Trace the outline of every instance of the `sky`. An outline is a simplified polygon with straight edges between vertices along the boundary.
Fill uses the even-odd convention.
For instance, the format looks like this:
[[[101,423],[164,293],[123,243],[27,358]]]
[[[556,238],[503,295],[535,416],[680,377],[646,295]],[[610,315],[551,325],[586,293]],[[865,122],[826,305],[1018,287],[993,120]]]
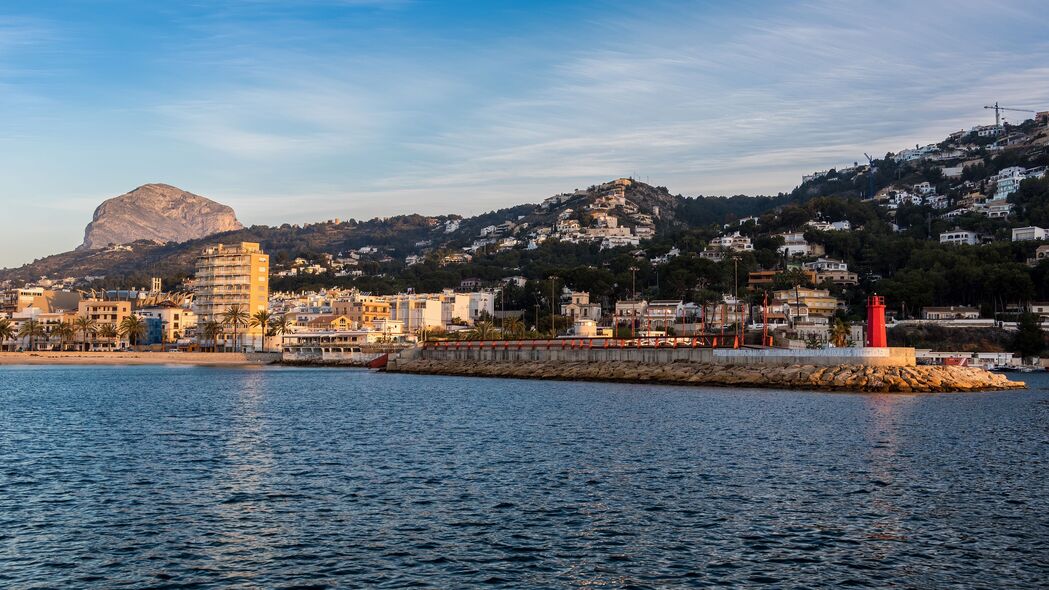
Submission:
[[[796,187],[802,174],[941,139],[949,132],[994,121],[986,103],[1049,110],[1049,16],[1044,1],[690,2],[632,1],[243,0],[164,2],[0,0],[0,267],[14,266],[77,246],[97,204],[148,182],[164,182],[232,206],[243,223],[271,225],[402,214],[481,213],[628,175],[685,195],[773,194]]]

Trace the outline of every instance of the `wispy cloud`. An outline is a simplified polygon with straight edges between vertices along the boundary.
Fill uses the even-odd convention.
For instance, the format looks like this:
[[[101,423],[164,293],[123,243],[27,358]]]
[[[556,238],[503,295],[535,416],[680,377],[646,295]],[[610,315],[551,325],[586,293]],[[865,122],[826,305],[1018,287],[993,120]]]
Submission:
[[[552,193],[631,173],[684,194],[773,193],[792,189],[806,171],[855,162],[864,154],[894,150],[990,119],[982,105],[994,102],[1042,110],[1049,107],[1049,44],[1044,32],[1044,2],[1023,0],[995,3],[933,1],[872,3],[813,0],[800,4],[675,3],[552,4],[539,11],[488,3],[466,6],[425,2],[244,0],[215,7],[211,2],[159,8],[130,3],[120,15],[76,28],[61,14],[0,19],[0,103],[8,115],[0,125],[0,147],[21,173],[0,180],[3,205],[61,194],[111,196],[145,180],[163,180],[235,205],[247,222],[274,223],[336,217],[364,217],[413,211],[470,213],[544,198]],[[73,46],[56,41],[58,31],[82,35]],[[121,43],[121,33],[141,36]]]

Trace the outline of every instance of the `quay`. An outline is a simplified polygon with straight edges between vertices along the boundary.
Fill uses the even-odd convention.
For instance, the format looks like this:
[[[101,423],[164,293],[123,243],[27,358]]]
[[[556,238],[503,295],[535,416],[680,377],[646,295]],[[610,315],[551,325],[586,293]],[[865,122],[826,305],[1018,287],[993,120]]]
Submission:
[[[604,381],[865,392],[887,392],[906,393],[1001,390],[1023,388],[1025,384],[982,369],[962,366],[917,366],[914,348],[889,347],[836,348],[826,349],[724,348],[698,346],[689,339],[660,338],[651,340],[571,339],[521,341],[429,342],[390,357],[385,370],[406,373],[520,378]]]

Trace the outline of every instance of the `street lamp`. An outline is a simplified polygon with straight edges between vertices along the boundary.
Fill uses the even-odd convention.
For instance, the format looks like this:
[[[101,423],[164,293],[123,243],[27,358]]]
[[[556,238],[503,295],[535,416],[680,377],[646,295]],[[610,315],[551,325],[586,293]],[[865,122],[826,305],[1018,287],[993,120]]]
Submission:
[[[555,294],[556,276],[552,274],[549,278],[551,282],[551,338],[556,337],[555,316],[555,303],[556,305]]]
[[[636,296],[636,274],[637,270],[639,270],[637,266],[632,266],[628,269],[632,272],[632,299],[636,301],[637,297]]]

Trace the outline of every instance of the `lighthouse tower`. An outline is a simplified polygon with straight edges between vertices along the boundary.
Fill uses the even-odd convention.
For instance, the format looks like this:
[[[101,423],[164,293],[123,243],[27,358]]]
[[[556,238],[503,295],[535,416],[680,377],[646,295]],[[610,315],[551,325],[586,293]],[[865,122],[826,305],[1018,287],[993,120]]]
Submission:
[[[885,306],[883,297],[877,295],[873,295],[868,298],[867,307],[866,346],[871,347],[887,347],[887,340],[885,318]]]

